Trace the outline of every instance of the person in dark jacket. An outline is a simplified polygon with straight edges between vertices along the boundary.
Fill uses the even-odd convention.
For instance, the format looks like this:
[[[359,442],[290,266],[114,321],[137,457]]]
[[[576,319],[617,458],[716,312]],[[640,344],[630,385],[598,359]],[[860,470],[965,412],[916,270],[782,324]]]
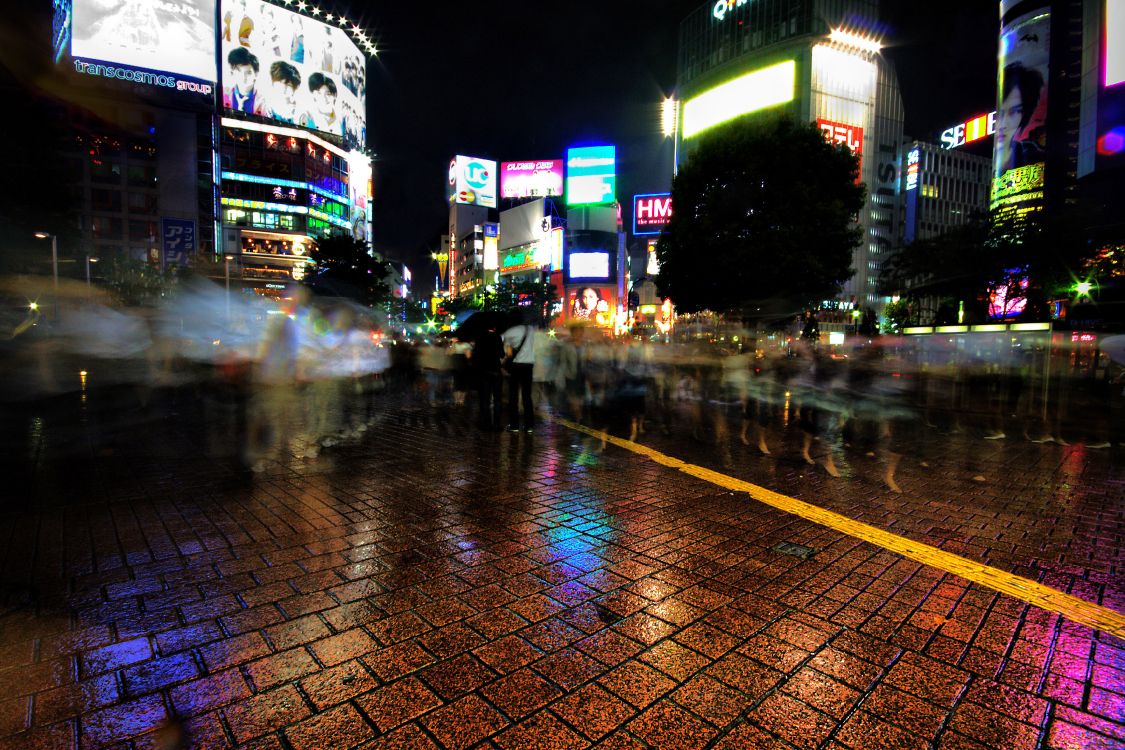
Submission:
[[[469,362],[476,376],[479,399],[478,426],[483,430],[500,430],[504,427],[501,420],[502,402],[502,380],[501,365],[504,354],[504,344],[496,325],[490,325],[477,336],[469,356]]]

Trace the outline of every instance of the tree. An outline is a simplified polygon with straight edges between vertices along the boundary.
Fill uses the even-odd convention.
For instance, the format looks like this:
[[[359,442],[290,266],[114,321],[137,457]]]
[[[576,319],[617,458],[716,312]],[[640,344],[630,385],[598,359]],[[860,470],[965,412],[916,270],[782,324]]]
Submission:
[[[122,303],[129,306],[138,306],[154,304],[161,298],[170,294],[178,282],[182,270],[177,266],[171,265],[163,269],[149,262],[121,254],[105,260],[104,273],[106,283],[115,293]]]
[[[500,284],[485,287],[473,295],[457,298],[446,303],[447,310],[453,315],[466,310],[495,311],[507,313],[513,316],[517,313],[530,316],[530,323],[543,327],[549,326],[554,316],[554,310],[560,298],[554,285],[547,281],[542,281],[531,278],[501,279]]]
[[[656,285],[683,312],[703,311],[734,312],[750,318],[789,313],[839,293],[842,283],[852,275],[852,252],[862,239],[856,218],[864,203],[865,188],[857,182],[859,159],[843,145],[829,143],[815,124],[800,124],[784,117],[763,122],[738,121],[703,136],[695,151],[673,181],[672,198],[675,211],[655,250],[661,266]]]
[[[1089,228],[1096,225],[1095,218],[1083,209],[1063,207],[1034,213],[1019,219],[999,220],[982,215],[937,237],[915,242],[902,249],[885,263],[880,280],[881,290],[887,294],[897,294],[917,307],[929,305],[944,313],[936,316],[933,322],[951,323],[949,311],[964,307],[964,322],[976,322],[988,319],[994,301],[1005,316],[1016,313],[1026,319],[1046,319],[1048,301],[1069,289],[1096,252]]]
[[[381,307],[391,300],[392,291],[388,278],[392,270],[391,265],[375,256],[366,242],[344,235],[334,235],[318,242],[311,256],[316,265],[308,281],[309,286],[318,294],[352,299],[367,307]]]

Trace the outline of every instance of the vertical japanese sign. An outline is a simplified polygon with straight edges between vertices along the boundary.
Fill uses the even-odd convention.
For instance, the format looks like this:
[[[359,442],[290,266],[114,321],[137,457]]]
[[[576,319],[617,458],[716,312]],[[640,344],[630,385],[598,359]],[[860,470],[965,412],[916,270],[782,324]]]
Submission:
[[[169,264],[186,265],[190,255],[196,251],[196,226],[194,221],[166,217],[162,217],[161,224],[162,243],[165,262]]]
[[[828,141],[834,144],[842,144],[846,146],[860,159],[856,183],[861,182],[862,168],[863,138],[863,128],[861,127],[833,121],[817,117],[817,124],[821,129]]]

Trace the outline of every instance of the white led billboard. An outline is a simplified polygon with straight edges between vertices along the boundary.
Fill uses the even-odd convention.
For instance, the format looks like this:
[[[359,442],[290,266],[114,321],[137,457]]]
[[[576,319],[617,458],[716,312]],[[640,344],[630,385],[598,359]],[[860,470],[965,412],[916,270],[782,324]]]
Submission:
[[[569,268],[568,273],[569,279],[594,279],[601,280],[610,278],[610,254],[606,252],[573,252],[568,257]]]
[[[215,51],[214,40],[215,0],[73,0],[71,39],[71,57],[84,62],[95,61],[188,77],[209,82],[215,81]]]
[[[790,60],[746,74],[686,101],[683,108],[682,133],[684,138],[691,137],[709,128],[738,116],[790,101],[794,98],[796,66],[795,61]]]
[[[278,122],[298,125],[341,136],[350,144],[364,145],[366,138],[365,106],[366,58],[344,29],[259,0],[222,0],[221,39],[221,58],[224,105],[227,109],[266,118]]]
[[[1104,85],[1108,87],[1115,86],[1125,81],[1125,0],[1106,0],[1105,17],[1105,68]]]

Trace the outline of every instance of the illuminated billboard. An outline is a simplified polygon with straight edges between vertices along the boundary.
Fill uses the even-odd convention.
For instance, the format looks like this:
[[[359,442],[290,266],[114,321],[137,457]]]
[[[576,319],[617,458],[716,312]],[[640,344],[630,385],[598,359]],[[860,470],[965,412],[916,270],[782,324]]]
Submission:
[[[366,58],[344,29],[336,27],[261,0],[222,0],[221,36],[221,57],[224,106],[228,109],[283,123],[303,126],[342,137],[351,145],[365,144],[366,140]]]
[[[1099,170],[1125,166],[1125,0],[1106,0],[1103,51],[1104,84],[1098,93],[1096,122],[1097,132],[1095,167]]]
[[[496,187],[497,189],[496,162],[491,160],[458,155],[449,163],[448,182],[451,202],[493,208],[497,206]]]
[[[672,213],[671,193],[636,195],[633,201],[633,232],[634,236],[659,234],[670,220]]]
[[[907,160],[906,179],[906,191],[913,191],[917,189],[920,170],[920,149],[914,147],[908,154]]]
[[[114,66],[111,70],[131,70],[132,76],[111,74],[107,76],[135,82],[137,73],[160,72],[207,82],[215,81],[215,0],[72,0],[71,55],[79,63],[107,63]],[[141,82],[167,85],[142,78]],[[95,68],[98,75],[107,75],[99,68]],[[78,66],[79,72],[93,72]]]
[[[567,155],[566,198],[568,205],[607,204],[614,203],[616,199],[616,150],[614,145],[569,148]]]
[[[682,131],[684,138],[692,137],[705,130],[739,116],[791,101],[795,96],[796,64],[793,59],[748,73],[686,101],[683,108]]]
[[[591,279],[604,280],[610,278],[610,254],[602,252],[576,252],[569,256],[570,265],[569,272],[572,280],[585,279]]]
[[[993,161],[993,179],[990,204],[991,210],[1003,213],[1020,212],[1041,206],[1045,183],[1046,129],[1049,71],[1050,15],[1045,9],[1020,16],[1002,29],[1000,41],[1000,78]]]
[[[564,183],[562,159],[552,160],[505,162],[500,165],[500,192],[502,198],[509,199],[530,198],[562,195]]]
[[[1125,0],[1106,0],[1105,19],[1105,47],[1104,86],[1108,88],[1125,82]]]
[[[613,327],[616,310],[613,286],[591,285],[577,288],[570,291],[567,296],[567,319],[578,321],[586,321],[592,324],[603,327]]]
[[[857,184],[861,181],[860,177],[862,171],[863,137],[863,128],[859,126],[838,122],[817,117],[816,123],[830,143],[846,145],[860,160],[856,180]]]
[[[499,255],[499,273],[506,274],[540,268],[538,244],[529,244],[505,250]]]
[[[358,240],[367,241],[370,237],[371,206],[372,194],[372,170],[370,158],[358,151],[349,152],[347,159],[348,169],[348,193],[352,236]]]
[[[979,115],[964,122],[947,129],[942,134],[940,140],[942,149],[953,149],[977,141],[992,135],[995,131],[997,112]]]

